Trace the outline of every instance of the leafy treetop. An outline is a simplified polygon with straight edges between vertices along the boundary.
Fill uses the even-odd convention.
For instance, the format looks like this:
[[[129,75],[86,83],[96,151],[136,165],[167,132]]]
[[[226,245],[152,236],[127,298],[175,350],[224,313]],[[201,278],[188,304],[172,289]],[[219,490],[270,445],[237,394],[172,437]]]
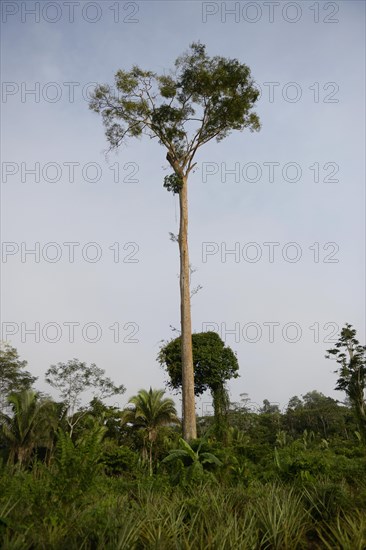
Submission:
[[[102,115],[108,141],[111,149],[117,148],[129,137],[138,137],[144,134],[157,139],[168,151],[167,158],[178,176],[188,175],[194,166],[193,158],[198,148],[213,139],[220,141],[234,130],[241,131],[248,127],[251,131],[259,130],[260,124],[258,116],[252,109],[259,96],[259,91],[254,84],[249,67],[235,59],[228,59],[219,56],[211,57],[207,56],[205,46],[200,43],[193,43],[188,51],[178,58],[175,63],[175,70],[162,76],[135,66],[129,71],[119,70],[115,76],[115,89],[108,85],[98,85],[93,94],[89,105],[91,109]]]
[[[6,408],[7,398],[11,393],[20,391],[30,389],[37,378],[32,376],[25,368],[27,365],[27,361],[21,361],[16,349],[6,342],[2,342],[0,345],[0,408],[2,409]]]

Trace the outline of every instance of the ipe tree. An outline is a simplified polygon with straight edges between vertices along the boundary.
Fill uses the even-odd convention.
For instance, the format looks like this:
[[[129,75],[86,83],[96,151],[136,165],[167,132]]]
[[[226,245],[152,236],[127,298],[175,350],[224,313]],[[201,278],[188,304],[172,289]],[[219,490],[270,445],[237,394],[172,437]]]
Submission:
[[[90,101],[90,108],[101,115],[106,129],[106,136],[111,150],[119,148],[128,138],[146,135],[157,140],[167,150],[166,158],[174,172],[164,178],[164,187],[179,195],[180,219],[178,239],[180,258],[181,338],[183,423],[183,436],[187,441],[196,438],[196,429],[190,295],[190,277],[188,245],[188,178],[195,165],[194,159],[199,148],[213,139],[220,141],[229,135],[233,129],[241,131],[247,128],[252,131],[260,130],[259,117],[252,110],[259,96],[259,91],[254,84],[249,67],[235,59],[208,56],[204,44],[192,43],[188,51],[175,61],[175,68],[168,74],[162,75],[134,66],[130,71],[118,70],[115,76],[115,89],[108,85],[97,85]]]

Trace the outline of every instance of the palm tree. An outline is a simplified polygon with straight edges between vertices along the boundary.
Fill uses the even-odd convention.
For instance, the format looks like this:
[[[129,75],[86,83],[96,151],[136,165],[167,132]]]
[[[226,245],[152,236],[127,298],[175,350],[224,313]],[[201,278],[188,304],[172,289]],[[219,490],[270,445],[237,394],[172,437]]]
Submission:
[[[160,389],[154,390],[150,387],[149,391],[141,389],[136,396],[131,397],[128,403],[134,406],[134,408],[128,408],[123,411],[122,418],[122,424],[130,423],[143,431],[144,437],[144,449],[149,448],[149,472],[152,476],[152,467],[153,447],[158,435],[159,429],[161,426],[180,423],[177,414],[173,400],[169,398],[163,398],[165,391]]]
[[[192,481],[200,479],[207,464],[213,464],[217,466],[222,466],[222,463],[213,453],[209,452],[201,451],[202,444],[206,442],[205,438],[201,440],[196,450],[193,449],[191,445],[181,438],[179,440],[179,448],[169,451],[169,453],[162,461],[164,464],[172,462],[181,461],[187,469],[187,478]]]
[[[52,431],[56,428],[57,418],[55,414],[55,404],[51,401],[47,399],[40,400],[37,394],[32,390],[24,390],[20,392],[11,394],[8,398],[8,402],[12,410],[12,414],[8,415],[0,413],[0,426],[2,437],[6,445],[9,449],[9,454],[8,463],[18,462],[20,466],[27,464],[35,448],[40,447],[48,448],[52,443]]]

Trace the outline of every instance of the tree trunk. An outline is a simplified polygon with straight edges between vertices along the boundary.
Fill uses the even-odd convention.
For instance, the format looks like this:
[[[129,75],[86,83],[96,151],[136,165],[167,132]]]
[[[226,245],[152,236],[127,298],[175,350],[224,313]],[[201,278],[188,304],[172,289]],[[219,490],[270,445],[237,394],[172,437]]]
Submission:
[[[153,473],[152,462],[152,442],[150,442],[149,457],[149,474],[151,477]]]
[[[366,443],[366,419],[365,406],[363,396],[364,393],[363,388],[360,388],[354,404],[355,408],[355,415],[358,422],[358,426],[364,443]]]
[[[229,399],[227,391],[224,385],[225,384],[216,385],[211,388],[211,393],[213,400],[215,427],[216,434],[219,440],[226,444],[227,442],[228,429],[227,420],[227,416],[229,405]]]
[[[183,177],[183,183],[179,194],[180,216],[179,242],[180,260],[180,286],[181,308],[181,342],[182,364],[182,395],[183,437],[187,442],[197,438],[196,423],[194,383],[193,354],[192,349],[191,309],[190,296],[190,272],[188,246],[188,209],[187,186],[187,177]]]
[[[26,451],[23,447],[19,447],[17,453],[17,457],[18,463],[21,467],[22,466],[25,460],[26,455]]]

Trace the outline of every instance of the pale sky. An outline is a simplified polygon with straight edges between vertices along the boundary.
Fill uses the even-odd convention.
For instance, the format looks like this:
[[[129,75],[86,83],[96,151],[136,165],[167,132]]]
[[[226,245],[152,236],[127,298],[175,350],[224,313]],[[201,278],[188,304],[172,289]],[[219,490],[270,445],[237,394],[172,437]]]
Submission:
[[[236,132],[219,144],[212,142],[199,151],[197,169],[189,181],[190,228],[189,235],[191,262],[196,269],[192,283],[203,287],[192,299],[193,330],[198,331],[216,329],[238,355],[241,377],[229,384],[232,402],[245,392],[258,405],[265,399],[284,406],[291,397],[314,389],[340,399],[343,395],[333,390],[336,382],[335,365],[323,357],[346,321],[356,326],[361,341],[365,340],[365,108],[365,5],[363,1],[319,2],[118,2],[109,0],[101,2],[2,2],[2,219],[1,308],[2,338],[10,341],[38,379],[37,388],[49,390],[43,379],[48,366],[74,358],[103,367],[109,377],[128,389],[118,402],[122,405],[141,388],[163,387],[166,376],[156,361],[160,341],[174,336],[169,326],[179,327],[178,247],[169,240],[169,232],[178,233],[178,199],[163,188],[163,177],[169,173],[164,148],[150,139],[133,140],[106,160],[104,153],[107,145],[100,117],[88,109],[88,92],[95,83],[113,83],[115,71],[136,65],[164,74],[194,40],[206,44],[208,54],[236,58],[249,65],[262,94],[256,110],[263,124],[260,133]],[[209,398],[197,399],[197,411],[206,410]]]

